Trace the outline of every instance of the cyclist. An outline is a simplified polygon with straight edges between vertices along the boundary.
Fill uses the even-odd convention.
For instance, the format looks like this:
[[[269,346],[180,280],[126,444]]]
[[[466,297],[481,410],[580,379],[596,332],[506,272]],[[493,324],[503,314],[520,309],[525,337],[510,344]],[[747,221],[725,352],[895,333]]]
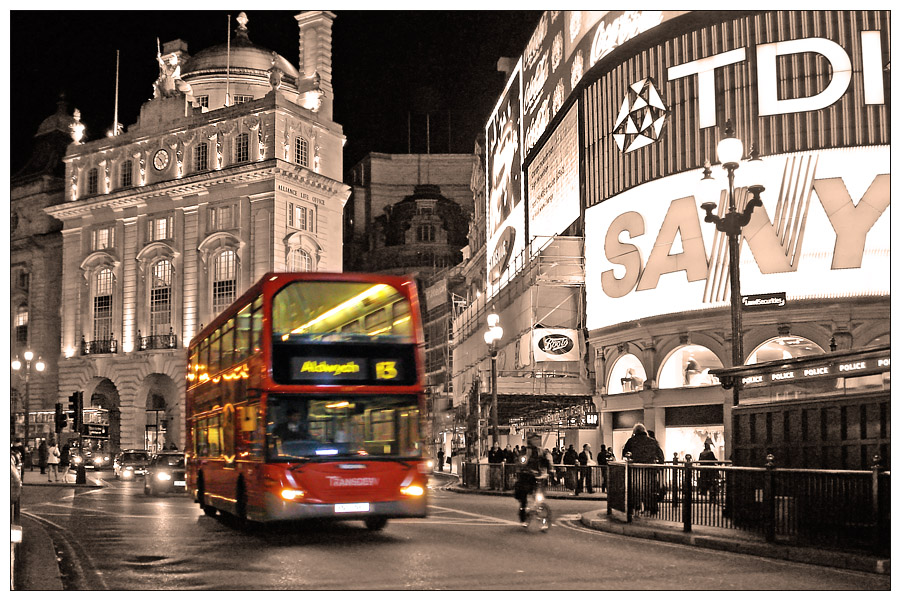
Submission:
[[[527,527],[527,505],[529,495],[535,491],[538,477],[546,474],[550,466],[549,462],[545,457],[540,445],[541,439],[539,434],[533,432],[528,438],[524,454],[518,458],[521,466],[515,487],[515,498],[520,502],[519,513],[519,518],[523,527]]]

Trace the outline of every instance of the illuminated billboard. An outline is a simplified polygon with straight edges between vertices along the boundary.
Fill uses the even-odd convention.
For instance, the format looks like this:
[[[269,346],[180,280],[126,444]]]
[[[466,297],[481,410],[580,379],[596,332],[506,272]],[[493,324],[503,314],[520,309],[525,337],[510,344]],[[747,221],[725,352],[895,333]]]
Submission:
[[[530,238],[559,235],[580,216],[579,178],[578,121],[578,106],[576,102],[569,110],[552,135],[536,154],[535,158],[528,167],[527,187],[529,234]]]
[[[520,122],[521,108],[521,60],[517,65],[508,81],[505,89],[486,126],[486,162],[488,237],[487,256],[488,282],[494,286],[508,270],[512,259],[520,254],[524,246],[524,209],[522,201],[522,163]]]
[[[622,44],[664,22],[687,11],[638,10],[634,11],[545,11],[525,50],[523,57],[523,147],[526,157],[582,78],[596,63]]]
[[[742,294],[785,293],[789,301],[808,299],[890,295],[890,149],[888,145],[794,153],[765,157],[765,191],[760,195],[764,206],[756,209],[742,232],[740,268]],[[585,263],[589,330],[649,317],[731,305],[729,293],[727,238],[706,221],[695,195],[703,172],[693,170],[652,181],[628,190],[586,210]],[[722,168],[714,167],[723,190],[717,209],[721,215],[727,199]],[[736,195],[740,205],[747,201],[747,190],[741,186],[739,168]]]

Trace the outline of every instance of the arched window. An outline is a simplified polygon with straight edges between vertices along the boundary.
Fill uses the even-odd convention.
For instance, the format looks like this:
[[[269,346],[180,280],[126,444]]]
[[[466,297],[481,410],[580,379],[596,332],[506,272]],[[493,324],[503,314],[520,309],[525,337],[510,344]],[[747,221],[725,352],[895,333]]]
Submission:
[[[120,188],[127,188],[133,186],[133,162],[130,160],[125,160],[120,167]]]
[[[607,384],[607,394],[615,394],[638,391],[644,389],[644,383],[647,379],[645,370],[640,360],[633,354],[627,354],[618,358],[609,371],[609,378]]]
[[[791,336],[779,336],[770,339],[760,345],[749,354],[745,364],[751,364],[814,355],[825,354],[824,350],[813,342],[803,337]]]
[[[722,368],[722,363],[714,353],[706,347],[698,345],[685,345],[674,350],[663,362],[658,381],[658,388],[665,389],[718,385],[719,381],[716,377],[709,374],[709,368]]]
[[[295,162],[302,166],[308,166],[309,162],[309,143],[304,137],[297,137],[295,140]]]
[[[149,305],[150,303],[150,336],[167,334],[172,324],[172,311],[173,267],[169,259],[161,259],[153,264],[151,268],[151,279]]]
[[[235,137],[235,163],[245,162],[249,160],[249,135],[246,133],[241,133]]]
[[[28,341],[28,330],[29,312],[27,304],[23,303],[17,307],[15,317],[15,337],[17,344],[23,345],[27,345]]]
[[[87,178],[87,195],[94,195],[98,193],[98,170],[95,168],[93,168],[88,171]]]
[[[292,248],[289,254],[288,261],[288,269],[293,272],[308,272],[312,271],[312,258],[309,252],[302,248]]]
[[[237,256],[233,249],[227,248],[214,256],[213,261],[212,303],[213,313],[217,315],[230,305],[236,299],[237,281]]]
[[[103,268],[95,274],[93,301],[93,340],[98,341],[111,339],[113,331],[113,304],[114,278],[112,270],[108,268]]]

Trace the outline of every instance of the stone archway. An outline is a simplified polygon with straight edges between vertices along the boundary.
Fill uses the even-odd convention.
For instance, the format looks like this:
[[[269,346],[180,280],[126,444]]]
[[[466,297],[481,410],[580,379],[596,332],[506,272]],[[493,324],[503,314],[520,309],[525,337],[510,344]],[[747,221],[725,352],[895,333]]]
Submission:
[[[100,418],[101,422],[105,421],[109,443],[110,452],[114,453],[118,451],[121,445],[121,425],[120,396],[117,386],[109,379],[103,378],[93,380],[84,392],[83,407],[85,411],[85,421],[88,425],[90,409],[102,409],[106,411]]]
[[[144,415],[139,420],[142,430],[141,434],[144,441],[144,447],[153,450],[160,450],[173,443],[180,450],[183,433],[182,414],[180,410],[180,396],[179,391],[172,378],[167,375],[159,373],[152,373],[144,379],[137,397],[137,406],[144,406]]]

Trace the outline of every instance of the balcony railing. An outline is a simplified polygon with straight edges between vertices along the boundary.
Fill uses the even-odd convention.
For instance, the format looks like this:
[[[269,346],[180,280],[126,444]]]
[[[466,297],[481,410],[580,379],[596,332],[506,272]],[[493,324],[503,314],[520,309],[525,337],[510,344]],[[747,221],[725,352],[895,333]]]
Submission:
[[[169,333],[149,336],[141,336],[140,330],[138,330],[137,337],[137,349],[141,351],[159,349],[174,349],[177,345],[177,337],[170,327]]]
[[[118,341],[113,337],[101,340],[86,341],[82,335],[81,346],[81,355],[106,354],[114,354],[118,352]]]

